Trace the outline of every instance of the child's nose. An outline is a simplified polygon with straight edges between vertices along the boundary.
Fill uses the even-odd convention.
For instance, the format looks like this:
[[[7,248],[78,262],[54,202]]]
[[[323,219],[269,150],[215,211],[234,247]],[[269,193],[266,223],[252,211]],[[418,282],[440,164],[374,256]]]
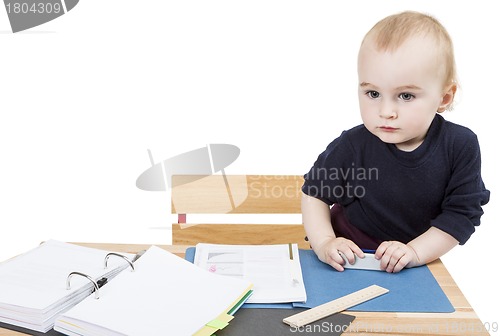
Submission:
[[[380,105],[379,114],[380,117],[387,119],[391,119],[396,117],[397,115],[397,109],[395,105],[390,102],[386,101],[382,101]]]

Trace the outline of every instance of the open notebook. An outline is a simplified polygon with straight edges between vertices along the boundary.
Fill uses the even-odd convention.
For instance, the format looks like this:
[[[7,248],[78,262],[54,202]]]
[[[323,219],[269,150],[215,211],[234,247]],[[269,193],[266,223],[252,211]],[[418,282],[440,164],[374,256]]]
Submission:
[[[28,252],[0,264],[0,322],[32,330],[29,334],[55,333],[52,329],[57,318],[56,330],[68,335],[148,335],[163,334],[166,329],[177,335],[209,335],[222,328],[232,319],[231,315],[250,295],[252,286],[248,281],[232,279],[207,272],[172,254],[155,246],[150,247],[143,256],[132,264],[128,262],[134,259],[134,255],[125,255],[128,259],[117,257],[109,257],[106,270],[104,264],[109,252],[51,240]],[[89,276],[70,276],[70,289],[67,289],[69,274],[75,270]],[[101,285],[103,277],[108,281],[95,292],[93,281]]]
[[[59,317],[56,322],[54,329],[64,334],[81,336],[100,335],[112,336],[117,335],[141,336],[146,335],[210,335],[226,326],[232,318],[232,314],[241,306],[251,293],[251,283],[245,280],[222,276],[208,272],[156,246],[151,246],[135,264],[136,272],[122,272],[109,284],[105,285],[100,291],[100,297],[97,301],[93,296],[89,296],[82,302]]]
[[[95,279],[101,279],[105,278],[109,281],[121,271],[128,267],[128,263],[122,258],[109,258],[108,267],[104,269],[104,261],[108,251],[99,250],[56,241],[49,240],[32,250],[8,260],[0,264],[0,322],[40,332],[46,332],[52,329],[56,317],[91,294],[94,289],[93,283],[82,277],[75,277],[71,279],[70,284],[71,288],[67,290],[67,279],[69,274],[74,271],[82,272]],[[133,258],[132,254],[127,256]]]

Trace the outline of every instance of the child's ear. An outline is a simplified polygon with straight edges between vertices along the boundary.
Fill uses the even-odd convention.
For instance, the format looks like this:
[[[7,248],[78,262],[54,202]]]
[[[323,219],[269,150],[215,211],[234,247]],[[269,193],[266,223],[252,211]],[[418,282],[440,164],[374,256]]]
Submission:
[[[451,84],[444,92],[439,106],[437,112],[441,113],[445,111],[452,103],[457,89],[457,85],[455,84]]]

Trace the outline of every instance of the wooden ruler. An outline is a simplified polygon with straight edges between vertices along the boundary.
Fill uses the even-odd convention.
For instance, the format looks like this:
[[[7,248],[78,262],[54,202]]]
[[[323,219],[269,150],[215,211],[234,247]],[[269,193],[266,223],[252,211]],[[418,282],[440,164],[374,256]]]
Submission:
[[[375,284],[342,297],[296,314],[283,319],[283,322],[293,327],[298,328],[318,320],[325,317],[345,310],[351,307],[389,292],[389,290],[385,288],[376,285]]]

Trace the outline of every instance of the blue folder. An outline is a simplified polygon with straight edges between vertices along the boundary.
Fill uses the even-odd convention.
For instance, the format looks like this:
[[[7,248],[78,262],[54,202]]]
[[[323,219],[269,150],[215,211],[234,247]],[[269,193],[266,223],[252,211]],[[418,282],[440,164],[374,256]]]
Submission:
[[[374,284],[389,289],[389,293],[381,296],[348,309],[352,311],[388,312],[405,312],[448,313],[453,312],[454,308],[430,271],[427,266],[405,269],[398,273],[390,273],[378,271],[346,269],[342,272],[338,272],[330,266],[320,261],[312,250],[299,250],[301,267],[308,300],[304,303],[297,302],[289,304],[243,304],[244,308],[287,308],[297,307],[312,308]],[[194,262],[195,247],[186,249],[186,260]]]

